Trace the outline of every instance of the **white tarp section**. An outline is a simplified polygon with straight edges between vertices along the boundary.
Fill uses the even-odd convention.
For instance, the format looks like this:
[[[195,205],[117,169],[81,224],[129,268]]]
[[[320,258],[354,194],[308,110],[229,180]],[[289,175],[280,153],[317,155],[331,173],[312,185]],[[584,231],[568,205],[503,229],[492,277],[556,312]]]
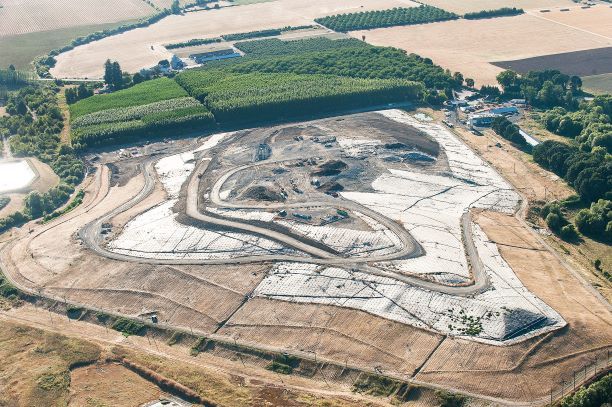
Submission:
[[[394,279],[339,268],[297,263],[278,263],[254,291],[258,296],[297,302],[328,304],[358,309],[396,321],[446,334],[460,336],[494,344],[509,343],[566,325],[561,316],[527,290],[500,255],[495,244],[490,242],[477,225],[472,225],[476,247],[492,284],[492,290],[467,298],[421,289]]]
[[[161,158],[155,166],[159,178],[170,199],[136,217],[127,223],[120,235],[108,244],[107,249],[116,253],[144,258],[167,259],[224,259],[275,254],[284,254],[299,255],[295,250],[287,248],[271,240],[243,233],[212,231],[179,223],[172,208],[176,203],[181,188],[195,167],[195,153],[214,147],[223,138],[232,133],[223,133],[209,137],[197,150]]]
[[[418,327],[446,334],[455,335],[495,344],[510,343],[563,326],[565,322],[559,314],[527,290],[498,252],[497,248],[477,225],[471,224],[475,246],[491,284],[489,291],[469,297],[456,296],[419,288],[392,278],[382,277],[354,270],[297,263],[279,263],[256,289],[255,294],[264,297],[300,302],[328,304],[353,308]],[[375,193],[355,192],[343,192],[341,196],[364,205],[403,224],[423,247],[427,254],[417,258],[377,263],[376,267],[399,272],[425,276],[432,280],[447,283],[460,283],[469,281],[470,275],[462,239],[461,216],[471,208],[483,208],[510,213],[517,207],[520,197],[503,178],[446,129],[429,121],[420,121],[400,111],[381,111],[385,116],[420,129],[438,141],[449,162],[450,172],[434,174],[415,171],[391,170],[371,183]],[[346,142],[348,154],[358,156],[370,148],[376,148],[375,144]]]
[[[377,267],[402,273],[421,275],[438,282],[455,284],[468,282],[470,278],[468,264],[462,240],[460,223],[461,217],[469,208],[484,208],[511,213],[518,204],[520,196],[514,192],[509,184],[486,163],[443,127],[431,122],[421,122],[400,111],[392,110],[381,112],[387,117],[410,125],[428,134],[439,143],[449,162],[450,173],[425,173],[414,171],[391,170],[374,181],[371,187],[378,192],[342,192],[342,196],[366,206],[392,219],[400,222],[425,249],[425,255],[415,258],[377,263]]]

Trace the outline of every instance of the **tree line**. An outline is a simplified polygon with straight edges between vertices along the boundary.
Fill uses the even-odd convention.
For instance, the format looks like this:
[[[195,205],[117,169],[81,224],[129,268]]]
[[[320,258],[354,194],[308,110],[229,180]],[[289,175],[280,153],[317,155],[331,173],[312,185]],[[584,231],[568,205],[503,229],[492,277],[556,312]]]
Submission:
[[[533,148],[533,158],[536,163],[560,176],[573,186],[584,202],[590,203],[602,199],[612,199],[612,161],[603,149],[595,149],[590,152],[583,152],[575,146],[551,140],[547,140]]]
[[[519,15],[524,13],[523,9],[519,8],[511,7],[513,8],[506,7],[492,10],[484,10],[476,12],[472,12],[464,14],[464,19],[479,19],[497,17],[506,16],[510,16]]]
[[[509,121],[506,117],[498,116],[493,121],[492,125],[492,129],[499,135],[505,139],[521,147],[525,147],[528,145],[524,136],[520,134],[520,130],[517,125]]]

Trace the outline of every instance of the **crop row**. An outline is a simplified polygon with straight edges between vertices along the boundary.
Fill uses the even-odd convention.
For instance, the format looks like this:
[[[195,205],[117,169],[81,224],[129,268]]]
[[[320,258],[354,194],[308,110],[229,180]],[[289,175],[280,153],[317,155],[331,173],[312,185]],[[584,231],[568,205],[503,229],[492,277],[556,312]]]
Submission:
[[[305,115],[416,99],[423,89],[422,85],[404,80],[362,79],[325,75],[267,74],[258,73],[246,74],[224,74],[218,71],[209,70],[185,72],[176,79],[194,94],[198,96],[213,113],[217,121],[221,123],[251,122],[267,120],[277,120],[283,118]]]
[[[198,101],[190,97],[184,97],[182,98],[170,99],[139,106],[134,106],[125,108],[109,109],[96,112],[78,117],[71,122],[73,128],[85,127],[100,124],[134,120],[162,112],[166,112],[180,109],[196,107],[202,107]]]
[[[72,142],[84,146],[90,146],[123,143],[136,139],[159,137],[166,134],[174,134],[181,131],[200,130],[214,126],[214,119],[211,113],[202,106],[157,113],[141,118],[143,119],[121,122],[106,123],[75,129],[72,133]]]
[[[453,19],[457,19],[459,16],[451,12],[446,11],[439,8],[427,5],[422,5],[418,7],[404,8],[397,8],[382,10],[342,14],[319,18],[314,21],[335,31],[344,32],[358,30],[386,27],[427,23]]]
[[[144,82],[127,89],[114,92],[110,94],[98,95],[84,99],[75,103],[70,106],[71,117],[73,120],[81,116],[105,110],[111,109],[126,108],[134,106],[139,106],[170,99],[181,98],[189,96],[186,91],[182,88],[174,81],[168,78],[162,78]]]
[[[322,51],[343,48],[363,48],[371,46],[366,43],[353,38],[332,40],[333,39],[322,37],[314,37],[305,39],[284,41],[277,38],[240,42],[233,45],[237,48],[250,56],[283,56],[291,54],[293,55],[301,53]]]

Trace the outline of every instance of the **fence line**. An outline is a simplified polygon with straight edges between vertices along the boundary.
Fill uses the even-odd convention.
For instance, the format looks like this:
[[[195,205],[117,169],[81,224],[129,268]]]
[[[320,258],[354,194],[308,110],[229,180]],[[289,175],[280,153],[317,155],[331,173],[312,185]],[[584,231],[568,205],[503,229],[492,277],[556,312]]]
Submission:
[[[550,405],[552,406],[554,402],[572,393],[583,384],[592,378],[604,372],[609,371],[612,366],[610,356],[611,347],[596,355],[594,360],[580,369],[570,373],[568,376],[564,376],[560,382],[551,386],[550,395]]]

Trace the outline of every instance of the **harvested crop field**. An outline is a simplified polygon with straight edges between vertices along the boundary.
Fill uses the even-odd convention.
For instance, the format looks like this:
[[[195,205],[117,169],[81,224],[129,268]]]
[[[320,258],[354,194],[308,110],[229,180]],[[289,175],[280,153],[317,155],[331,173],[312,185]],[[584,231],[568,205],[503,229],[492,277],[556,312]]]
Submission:
[[[553,22],[560,25],[572,27],[574,30],[581,31],[597,35],[604,39],[612,40],[612,8],[606,5],[601,4],[584,9],[578,6],[563,8],[570,11],[561,11],[558,9],[551,9],[551,12],[543,13],[536,10],[529,11],[530,14],[547,21]]]
[[[161,46],[165,44],[180,42],[196,38],[210,38],[228,34],[289,26],[312,25],[314,18],[346,12],[380,9],[395,7],[409,7],[416,4],[409,0],[362,0],[351,2],[344,0],[279,0],[275,1],[189,13],[179,16],[170,16],[155,24],[146,28],[138,29],[82,46],[59,56],[57,66],[50,71],[57,77],[91,78],[103,76],[103,62],[108,58],[119,61],[123,69],[132,72],[155,65],[159,60],[168,58],[172,55]]]
[[[589,92],[596,94],[601,94],[612,93],[612,73],[598,75],[582,77],[583,85],[583,89]]]
[[[142,0],[89,0],[69,1],[37,0],[22,1],[18,0],[2,0],[0,10],[0,37],[60,29],[77,26],[111,23],[145,17],[154,13],[155,9]]]
[[[520,73],[526,73],[530,71],[539,71],[547,69],[556,69],[568,75],[572,75],[585,76],[612,73],[612,47],[549,55],[524,59],[520,60],[494,62],[493,64],[504,69],[510,69]]]
[[[454,12],[458,14],[463,14],[469,12],[474,12],[484,10],[496,9],[504,7],[512,7],[523,8],[524,10],[546,8],[555,8],[567,6],[576,6],[571,0],[472,0],[468,1],[458,0],[424,0],[422,3],[442,8],[446,10]]]
[[[473,78],[479,86],[483,84],[496,84],[495,76],[503,69],[491,64],[495,61],[514,60],[559,53],[610,47],[612,40],[601,35],[583,31],[572,26],[551,21],[529,14],[519,16],[477,20],[459,20],[415,26],[399,27],[366,31],[357,31],[350,33],[356,38],[366,35],[366,41],[375,45],[395,47],[430,58],[437,64],[445,68],[463,73],[465,78]],[[602,6],[592,7],[609,16],[612,21],[612,9]],[[573,11],[567,16],[574,16],[578,24],[583,20],[579,11]]]

